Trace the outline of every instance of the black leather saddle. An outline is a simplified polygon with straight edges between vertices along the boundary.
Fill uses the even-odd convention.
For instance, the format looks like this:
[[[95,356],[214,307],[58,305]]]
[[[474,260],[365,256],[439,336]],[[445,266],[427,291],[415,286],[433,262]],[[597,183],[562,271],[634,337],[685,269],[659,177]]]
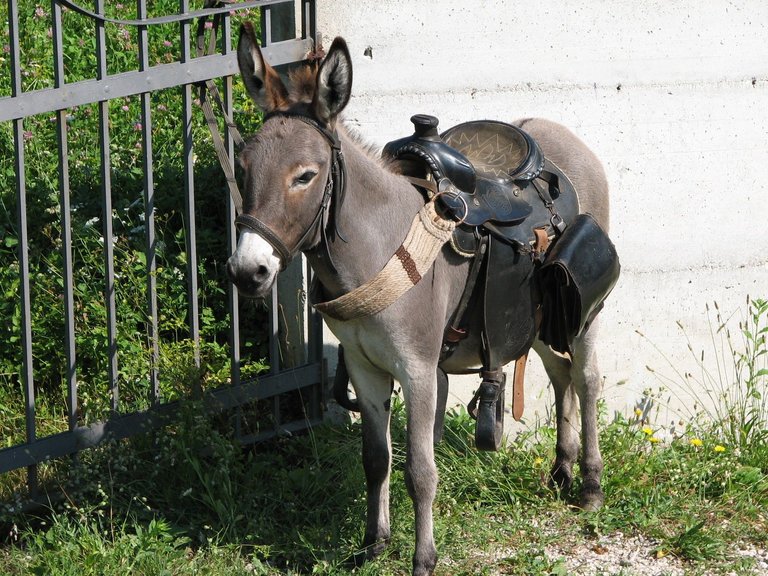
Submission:
[[[524,135],[512,126],[496,122],[471,122],[457,126],[440,135],[437,130],[438,119],[432,116],[419,114],[411,117],[415,130],[413,135],[387,144],[384,149],[384,155],[396,159],[405,173],[410,176],[424,177],[425,166],[440,195],[439,201],[443,208],[468,226],[479,226],[486,222],[513,223],[523,221],[531,212],[531,206],[514,192],[514,177],[529,168],[531,173],[538,171],[535,164],[543,162],[543,156],[533,140],[523,143]]]
[[[473,255],[476,244],[475,228],[482,227],[523,252],[535,239],[533,228],[545,227],[550,238],[564,230],[565,223],[579,213],[578,199],[572,185],[559,169],[546,159],[535,140],[522,129],[506,123],[488,120],[465,122],[438,134],[438,118],[420,114],[411,118],[415,128],[414,135],[391,142],[384,147],[383,155],[397,161],[402,172],[418,184],[420,179],[426,179],[423,184],[438,196],[437,203],[443,210],[461,223],[451,242],[456,251],[467,256]],[[519,225],[527,220],[525,227]]]

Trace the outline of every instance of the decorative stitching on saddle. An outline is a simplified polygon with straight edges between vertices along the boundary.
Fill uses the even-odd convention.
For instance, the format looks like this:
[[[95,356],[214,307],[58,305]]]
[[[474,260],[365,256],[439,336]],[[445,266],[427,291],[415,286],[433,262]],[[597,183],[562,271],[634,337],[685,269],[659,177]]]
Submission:
[[[417,266],[411,255],[405,247],[402,245],[396,250],[395,254],[400,261],[410,280],[415,285],[421,280],[421,276],[418,271]]]

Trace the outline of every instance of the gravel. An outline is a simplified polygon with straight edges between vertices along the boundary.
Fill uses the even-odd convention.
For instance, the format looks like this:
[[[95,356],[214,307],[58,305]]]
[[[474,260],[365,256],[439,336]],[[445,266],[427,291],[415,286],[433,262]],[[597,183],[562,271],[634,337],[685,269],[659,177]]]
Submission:
[[[546,547],[545,552],[550,559],[555,560],[561,558],[565,561],[567,573],[582,576],[605,576],[610,575],[633,576],[684,576],[692,572],[705,576],[708,572],[701,572],[699,565],[694,572],[688,563],[672,555],[658,557],[656,553],[659,543],[643,536],[635,535],[630,536],[617,532],[586,543],[560,543]],[[750,545],[736,545],[729,551],[729,557],[751,559],[753,564],[750,571],[739,570],[739,576],[750,574],[757,576],[768,576],[768,549],[759,549]]]

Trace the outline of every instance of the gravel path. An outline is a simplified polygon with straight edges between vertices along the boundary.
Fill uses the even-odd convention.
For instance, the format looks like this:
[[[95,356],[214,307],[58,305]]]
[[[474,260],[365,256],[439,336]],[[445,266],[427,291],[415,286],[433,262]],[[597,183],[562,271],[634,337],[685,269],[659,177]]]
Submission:
[[[673,556],[656,557],[655,551],[659,543],[642,536],[628,536],[618,532],[587,543],[571,544],[567,542],[547,547],[545,551],[548,557],[553,560],[560,558],[565,560],[568,573],[581,576],[606,576],[610,575],[633,576],[685,576],[690,573],[705,574],[698,571],[693,572],[687,563]],[[755,562],[751,572],[739,572],[739,576],[750,574],[758,576],[768,576],[768,550],[747,546],[734,548],[730,553],[735,557],[750,558]]]

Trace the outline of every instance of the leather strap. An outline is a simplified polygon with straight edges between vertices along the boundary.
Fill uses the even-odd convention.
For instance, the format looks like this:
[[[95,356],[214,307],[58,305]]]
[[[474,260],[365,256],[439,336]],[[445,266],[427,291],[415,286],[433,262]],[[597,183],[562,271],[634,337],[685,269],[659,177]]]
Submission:
[[[56,0],[59,4],[99,22],[136,27],[187,21],[211,15],[217,15],[241,9],[257,7],[263,4],[263,0],[254,0],[239,2],[234,2],[230,0],[220,0],[216,3],[224,5],[211,8],[206,4],[206,9],[179,14],[140,19],[120,19],[112,18],[85,8],[70,0]]]
[[[523,415],[524,409],[524,378],[528,355],[528,351],[516,360],[514,369],[512,403],[512,415],[516,421],[520,421]]]
[[[244,140],[232,118],[228,114],[216,85],[213,80],[209,79],[198,84],[200,102],[219,162],[225,175],[227,184],[235,209],[235,214],[241,214],[243,206],[242,197],[236,179],[233,166],[223,139],[219,131],[218,123],[210,100],[207,94],[211,95],[216,102],[221,113],[224,118],[230,135],[236,146],[240,147],[244,145]],[[200,15],[197,25],[196,37],[197,57],[216,53],[216,40],[218,29],[222,16],[220,10],[212,9]],[[209,14],[213,14],[213,22],[207,47],[205,41],[205,25]],[[206,7],[221,4],[228,4],[229,0],[206,0]]]
[[[485,256],[487,252],[488,240],[488,236],[482,236],[478,243],[464,290],[458,306],[451,320],[444,332],[443,343],[441,350],[440,361],[444,360],[452,354],[458,345],[468,334],[466,329],[461,328],[466,310],[476,285]]]
[[[542,259],[550,244],[550,240],[545,227],[533,228],[535,239],[533,247],[534,256]]]
[[[277,235],[273,233],[271,229],[257,218],[249,214],[240,214],[235,221],[236,225],[247,228],[259,234],[277,251],[280,256],[283,270],[293,257],[293,251],[284,244]]]

